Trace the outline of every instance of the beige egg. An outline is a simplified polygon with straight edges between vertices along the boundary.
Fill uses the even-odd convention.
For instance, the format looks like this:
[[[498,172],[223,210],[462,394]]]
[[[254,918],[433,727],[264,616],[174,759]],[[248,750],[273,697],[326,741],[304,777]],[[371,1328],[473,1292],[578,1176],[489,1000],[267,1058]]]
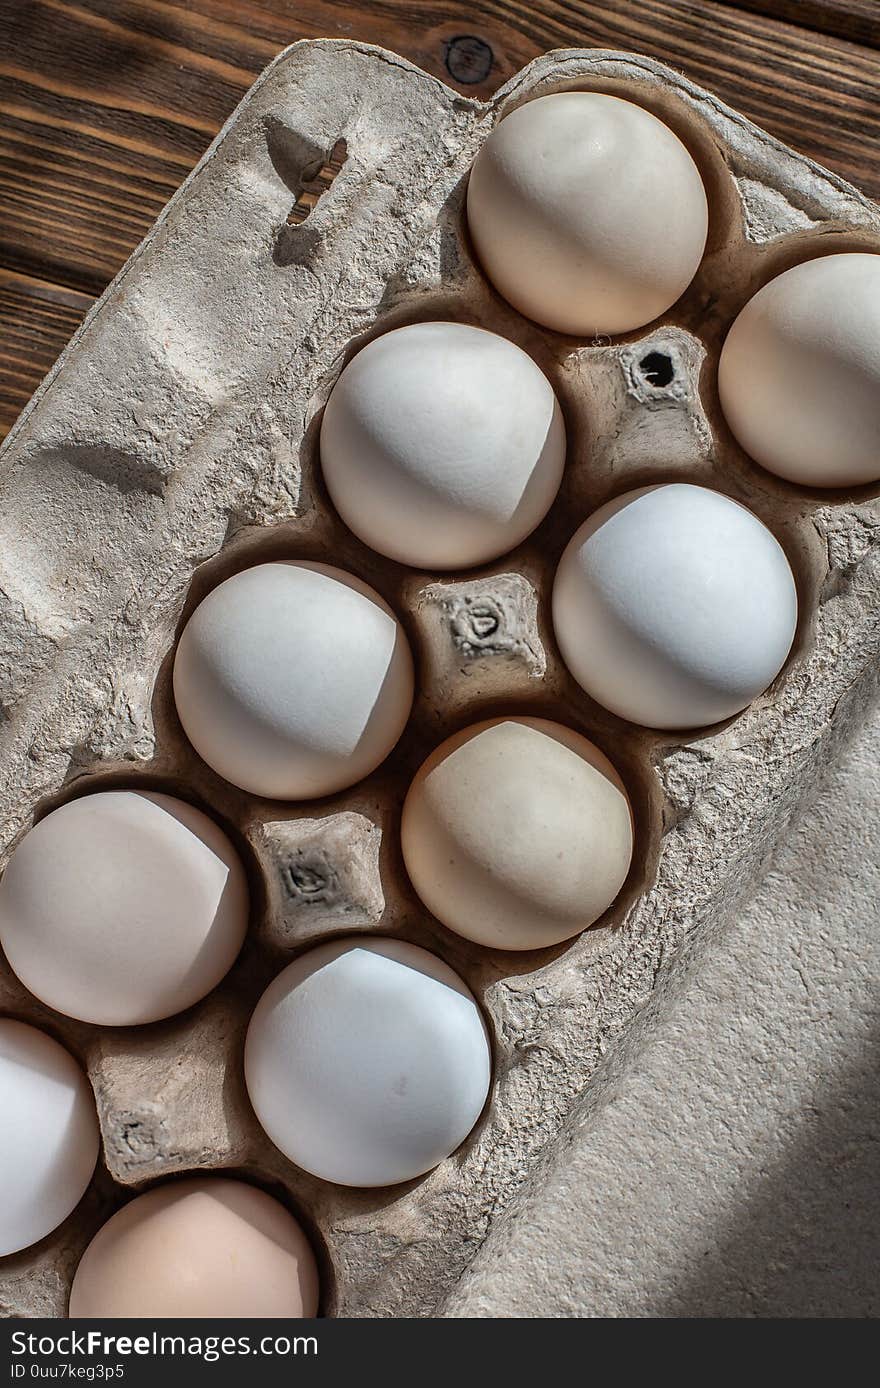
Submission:
[[[125,1205],[95,1235],[80,1261],[71,1287],[69,1318],[310,1318],[316,1315],[318,1303],[318,1272],[313,1252],[298,1222],[275,1198],[244,1182],[213,1175],[171,1182],[152,1189]]]
[[[468,226],[477,255],[492,284],[519,312],[552,329],[573,335],[617,334],[643,326],[668,310],[686,289],[699,267],[708,234],[708,205],[702,178],[688,150],[669,127],[639,105],[606,94],[587,92],[562,92],[526,102],[501,121],[481,148],[470,174],[467,199]]]
[[[445,741],[421,766],[406,797],[402,821],[402,847],[407,871],[421,900],[446,926],[480,945],[507,950],[537,950],[566,940],[592,924],[614,901],[627,875],[633,851],[633,819],[624,784],[610,761],[587,738],[555,722],[530,716],[488,720],[467,728]]]
[[[766,469],[793,483],[818,488],[859,486],[880,480],[880,254],[842,253],[806,261],[777,276],[756,293],[738,315],[722,348],[718,378],[720,401],[729,426],[745,452]]]

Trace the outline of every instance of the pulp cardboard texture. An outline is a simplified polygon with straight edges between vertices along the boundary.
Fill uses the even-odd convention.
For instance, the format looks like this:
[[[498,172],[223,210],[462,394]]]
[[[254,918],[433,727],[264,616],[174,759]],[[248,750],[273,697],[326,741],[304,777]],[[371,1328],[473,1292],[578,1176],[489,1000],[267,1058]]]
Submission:
[[[225,1169],[261,1183],[304,1217],[323,1260],[324,1312],[346,1316],[438,1315],[511,1198],[563,1146],[572,1115],[597,1102],[621,1057],[647,1044],[645,1021],[685,965],[712,951],[726,919],[753,890],[772,852],[844,736],[866,716],[880,632],[880,511],[871,493],[808,493],[764,474],[736,447],[719,414],[714,378],[719,346],[737,310],[773,273],[828,250],[880,249],[880,211],[842,180],[793,153],[684,78],[646,58],[596,50],[555,52],[533,62],[486,105],[466,99],[392,54],[344,40],[297,43],[267,69],[82,327],[9,436],[0,471],[0,819],[5,858],[36,817],[69,798],[110,784],[164,788],[196,801],[228,827],[246,856],[255,903],[248,943],[224,984],[187,1014],[141,1029],[94,1029],[47,1011],[2,966],[0,1011],[43,1026],[83,1059],[96,1093],[105,1157],[82,1206],[40,1245],[0,1261],[0,1306],[6,1315],[63,1315],[75,1261],[106,1215],[145,1184],[186,1172]],[[298,948],[348,929],[398,934],[436,951],[461,972],[483,1004],[492,1036],[496,1076],[487,1110],[464,1146],[425,1179],[384,1192],[338,1189],[296,1170],[261,1134],[242,1086],[242,1040],[260,992]],[[533,355],[553,382],[565,412],[569,444],[566,478],[549,516],[522,547],[481,570],[453,576],[404,569],[366,550],[333,514],[316,465],[320,410],[346,359],[373,335],[409,321],[456,318],[505,334]],[[712,485],[752,507],[786,547],[798,582],[802,615],[793,653],[774,687],[730,723],[682,737],[636,729],[593,705],[563,670],[548,623],[548,595],[557,558],[581,519],[609,497],[635,486],[674,478]],[[463,210],[468,169],[482,141],[506,111],[535,96],[573,88],[603,90],[641,102],[668,122],[691,148],[706,181],[711,210],[708,250],[691,288],[662,321],[617,340],[565,338],[525,321],[492,291],[470,253]],[[169,675],[176,635],[198,599],[222,578],[254,562],[284,557],[323,559],[355,572],[379,589],[402,617],[417,653],[420,686],[410,726],[390,759],[364,783],[325,801],[291,805],[257,800],[220,781],[190,750],[174,714]],[[402,795],[425,754],[458,726],[507,710],[557,717],[590,735],[620,767],[634,803],[638,840],[632,876],[608,916],[569,945],[529,956],[487,952],[453,936],[422,910],[407,882],[396,840]],[[301,191],[344,138],[343,167],[304,222],[287,222]]]
[[[831,766],[814,803],[787,839],[755,897],[688,970],[679,970],[681,985],[652,1011],[650,1042],[631,1048],[597,1102],[579,1104],[493,1229],[442,1309],[445,1317],[656,1318],[876,1318],[880,1312],[878,1191],[880,1187],[880,1006],[877,994],[880,957],[880,707],[839,762]]]

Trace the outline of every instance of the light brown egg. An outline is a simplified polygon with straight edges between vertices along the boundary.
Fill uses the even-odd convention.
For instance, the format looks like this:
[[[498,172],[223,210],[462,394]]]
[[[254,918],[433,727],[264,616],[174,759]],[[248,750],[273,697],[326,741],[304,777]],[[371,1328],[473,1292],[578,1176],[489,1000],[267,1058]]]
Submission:
[[[568,939],[594,922],[612,903],[627,876],[633,849],[633,820],[626,791],[618,773],[603,753],[583,736],[557,723],[531,716],[488,720],[465,729],[444,742],[422,765],[408,792],[402,818],[402,847],[407,870],[421,901],[449,928],[481,945],[508,950],[538,950]]]
[[[296,1220],[276,1199],[245,1182],[212,1175],[168,1183],[152,1189],[125,1205],[99,1230],[87,1248],[76,1271],[70,1297],[69,1318],[310,1318],[316,1315],[318,1303],[318,1272],[310,1244]]]

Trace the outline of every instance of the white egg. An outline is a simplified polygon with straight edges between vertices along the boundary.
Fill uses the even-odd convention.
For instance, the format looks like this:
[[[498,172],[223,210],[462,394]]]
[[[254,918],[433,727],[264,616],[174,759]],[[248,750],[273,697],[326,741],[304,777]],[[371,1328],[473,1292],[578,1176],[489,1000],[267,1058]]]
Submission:
[[[192,806],[167,795],[126,790],[99,792],[68,803],[47,815],[18,843],[0,883],[0,941],[13,971],[32,993],[59,1012],[98,1025],[126,1026],[152,1022],[184,1010],[200,999],[224,977],[240,950],[247,926],[249,907],[246,875],[234,847],[216,823]]]
[[[0,1018],[0,1103],[3,1137],[0,1147],[0,1257],[34,1244],[55,1229],[79,1203],[91,1179],[99,1152],[99,1129],[93,1094],[85,1075],[69,1052],[42,1031],[9,1018]]]
[[[712,724],[741,711],[774,680],[789,654],[797,623],[797,589],[785,553],[771,532],[747,508],[712,490],[688,484],[668,484],[631,491],[600,508],[578,530],[564,552],[556,575],[552,600],[554,628],[563,659],[577,682],[597,701],[623,718],[655,728],[682,729]]]
[[[369,1187],[395,1184],[422,1175],[452,1153],[468,1135],[484,1105],[490,1081],[490,1049],[481,1012],[466,985],[441,959],[411,944],[393,939],[358,937],[327,943],[301,956],[275,979],[258,1003],[248,1030],[245,1053],[245,1078],[256,1115],[269,1137],[290,1160],[317,1176],[340,1184]]]
[[[501,121],[483,145],[471,171],[467,197],[468,225],[477,255],[494,287],[524,315],[557,331],[587,337],[600,333],[617,334],[641,327],[669,309],[689,285],[700,264],[707,236],[708,206],[702,179],[688,150],[671,129],[642,107],[606,94],[567,91],[526,102]]]
[[[880,254],[840,253],[802,263],[771,280],[744,306],[729,332],[720,356],[718,381],[721,404],[729,426],[743,449],[760,465],[790,482],[811,487],[852,487],[880,480]]]
[[[412,705],[414,677],[411,653],[403,629],[391,609],[375,591],[354,576],[322,563],[280,562],[251,567],[220,584],[196,608],[180,637],[172,681],[177,710],[187,737],[207,764],[232,783],[256,795],[292,800],[324,796],[363,779],[387,756],[404,729]]]
[[[558,490],[565,459],[565,431],[562,415],[550,383],[532,359],[512,342],[479,328],[451,322],[425,322],[400,328],[370,342],[344,369],[328,401],[322,422],[320,448],[324,479],[334,505],[349,528],[375,551],[403,563],[431,570],[471,566],[497,557],[521,542],[544,517]]]

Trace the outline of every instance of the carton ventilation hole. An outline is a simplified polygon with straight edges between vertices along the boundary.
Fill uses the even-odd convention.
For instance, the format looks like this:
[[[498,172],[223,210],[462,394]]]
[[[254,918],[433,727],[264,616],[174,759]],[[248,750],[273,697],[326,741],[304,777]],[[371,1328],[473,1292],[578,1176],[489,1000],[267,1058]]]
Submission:
[[[650,385],[659,388],[668,386],[672,381],[675,374],[673,362],[667,354],[656,351],[650,351],[639,363],[639,367],[644,377]]]

